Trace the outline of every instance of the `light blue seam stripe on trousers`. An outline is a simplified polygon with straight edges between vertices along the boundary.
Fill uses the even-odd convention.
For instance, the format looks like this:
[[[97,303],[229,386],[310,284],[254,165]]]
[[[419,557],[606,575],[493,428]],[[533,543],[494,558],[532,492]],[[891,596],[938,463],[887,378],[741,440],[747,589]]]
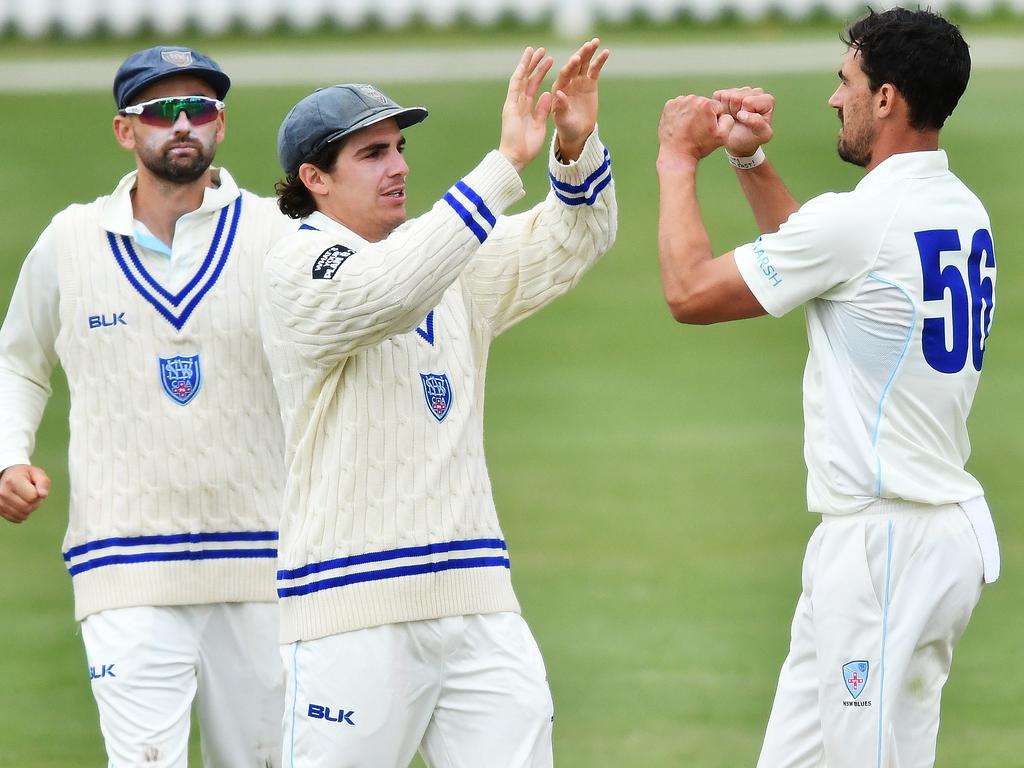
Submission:
[[[882,768],[882,759],[884,732],[885,691],[884,687],[885,677],[885,662],[888,616],[890,601],[890,594],[892,563],[893,541],[894,533],[892,520],[889,519],[887,529],[887,556],[885,590],[883,605],[882,645],[880,658],[879,703],[879,718],[876,768]]]

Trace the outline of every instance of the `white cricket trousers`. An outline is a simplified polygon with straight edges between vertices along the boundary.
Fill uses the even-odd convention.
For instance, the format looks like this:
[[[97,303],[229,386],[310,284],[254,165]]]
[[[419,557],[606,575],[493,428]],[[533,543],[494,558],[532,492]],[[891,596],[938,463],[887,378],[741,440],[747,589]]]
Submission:
[[[283,768],[407,768],[418,748],[430,768],[549,768],[553,762],[551,745],[553,704],[540,651],[524,620],[515,612],[453,617],[381,626],[280,646],[286,672],[286,698],[283,755]]]
[[[280,733],[283,711],[283,672],[280,660],[278,604],[253,602],[161,607],[135,607],[103,611],[87,617],[81,624],[93,691],[97,705],[110,768],[184,768],[187,764],[191,708],[194,699],[205,768],[277,768],[280,764]]]
[[[959,504],[931,507],[895,501],[878,503],[856,515],[828,517],[817,527],[808,544],[802,572],[803,587],[793,622],[790,652],[783,667],[757,768],[931,768],[934,763],[941,693],[951,667],[953,649],[965,629],[983,587],[983,554],[971,522]]]

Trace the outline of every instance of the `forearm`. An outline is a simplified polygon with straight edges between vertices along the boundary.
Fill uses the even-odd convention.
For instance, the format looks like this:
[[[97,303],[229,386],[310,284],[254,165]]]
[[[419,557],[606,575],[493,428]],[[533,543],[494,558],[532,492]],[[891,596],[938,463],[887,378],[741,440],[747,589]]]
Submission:
[[[35,436],[51,391],[49,382],[58,358],[55,347],[60,324],[59,315],[59,294],[56,251],[51,229],[47,228],[25,261],[0,332],[0,469],[16,464],[28,464],[34,447]]]
[[[553,153],[549,162],[550,190],[545,200],[524,213],[500,218],[491,236],[470,263],[464,275],[477,309],[496,335],[575,286],[590,267],[611,247],[616,235],[617,211],[610,156],[595,131],[588,139],[579,158],[566,164],[556,160]]]
[[[0,367],[0,414],[2,418],[0,425],[0,469],[17,464],[29,464],[35,443],[35,435],[42,417],[50,392],[48,386],[42,385],[25,378],[19,373]]]
[[[701,265],[712,260],[713,254],[710,239],[701,217],[696,191],[697,160],[689,158],[668,157],[662,154],[657,162],[660,189],[658,250],[664,297],[674,317],[681,322],[687,321],[688,309],[694,300],[694,293],[697,288],[695,276]]]
[[[750,169],[736,169],[737,178],[755,218],[761,234],[775,233],[787,219],[799,208],[799,204],[790,193],[770,162],[767,160],[758,166]]]

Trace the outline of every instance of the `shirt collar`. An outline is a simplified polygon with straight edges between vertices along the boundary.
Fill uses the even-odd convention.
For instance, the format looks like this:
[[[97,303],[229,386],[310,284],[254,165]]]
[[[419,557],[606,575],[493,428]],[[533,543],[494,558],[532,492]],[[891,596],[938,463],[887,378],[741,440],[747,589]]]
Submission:
[[[347,246],[358,249],[370,243],[362,237],[327,215],[318,210],[301,220],[302,223],[321,231],[341,235]]]
[[[135,237],[135,220],[131,196],[137,182],[137,169],[125,175],[105,202],[101,211],[100,222],[102,228],[116,234]],[[211,167],[213,186],[204,189],[204,198],[199,208],[187,215],[216,213],[236,199],[240,191],[227,169]]]
[[[911,152],[894,154],[883,161],[871,171],[865,175],[856,188],[870,187],[878,183],[893,179],[925,178],[939,176],[949,172],[948,159],[945,151],[941,149]]]

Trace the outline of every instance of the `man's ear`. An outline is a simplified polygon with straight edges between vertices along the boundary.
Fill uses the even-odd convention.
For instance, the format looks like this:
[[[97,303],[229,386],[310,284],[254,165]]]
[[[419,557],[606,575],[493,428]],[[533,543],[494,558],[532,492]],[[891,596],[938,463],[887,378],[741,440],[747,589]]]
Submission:
[[[217,129],[215,133],[215,142],[219,145],[224,139],[226,132],[226,116],[227,118],[226,110],[221,110],[217,116]]]
[[[884,83],[879,89],[875,96],[876,102],[876,113],[878,117],[883,118],[891,116],[897,107],[897,103],[902,97],[898,90],[890,83]]]
[[[132,123],[128,116],[120,115],[114,115],[112,127],[115,137],[120,146],[130,152],[135,152],[136,145]]]
[[[302,163],[299,168],[297,174],[298,177],[310,192],[316,195],[326,195],[328,192],[328,185],[326,181],[327,174],[316,166],[310,163]]]

